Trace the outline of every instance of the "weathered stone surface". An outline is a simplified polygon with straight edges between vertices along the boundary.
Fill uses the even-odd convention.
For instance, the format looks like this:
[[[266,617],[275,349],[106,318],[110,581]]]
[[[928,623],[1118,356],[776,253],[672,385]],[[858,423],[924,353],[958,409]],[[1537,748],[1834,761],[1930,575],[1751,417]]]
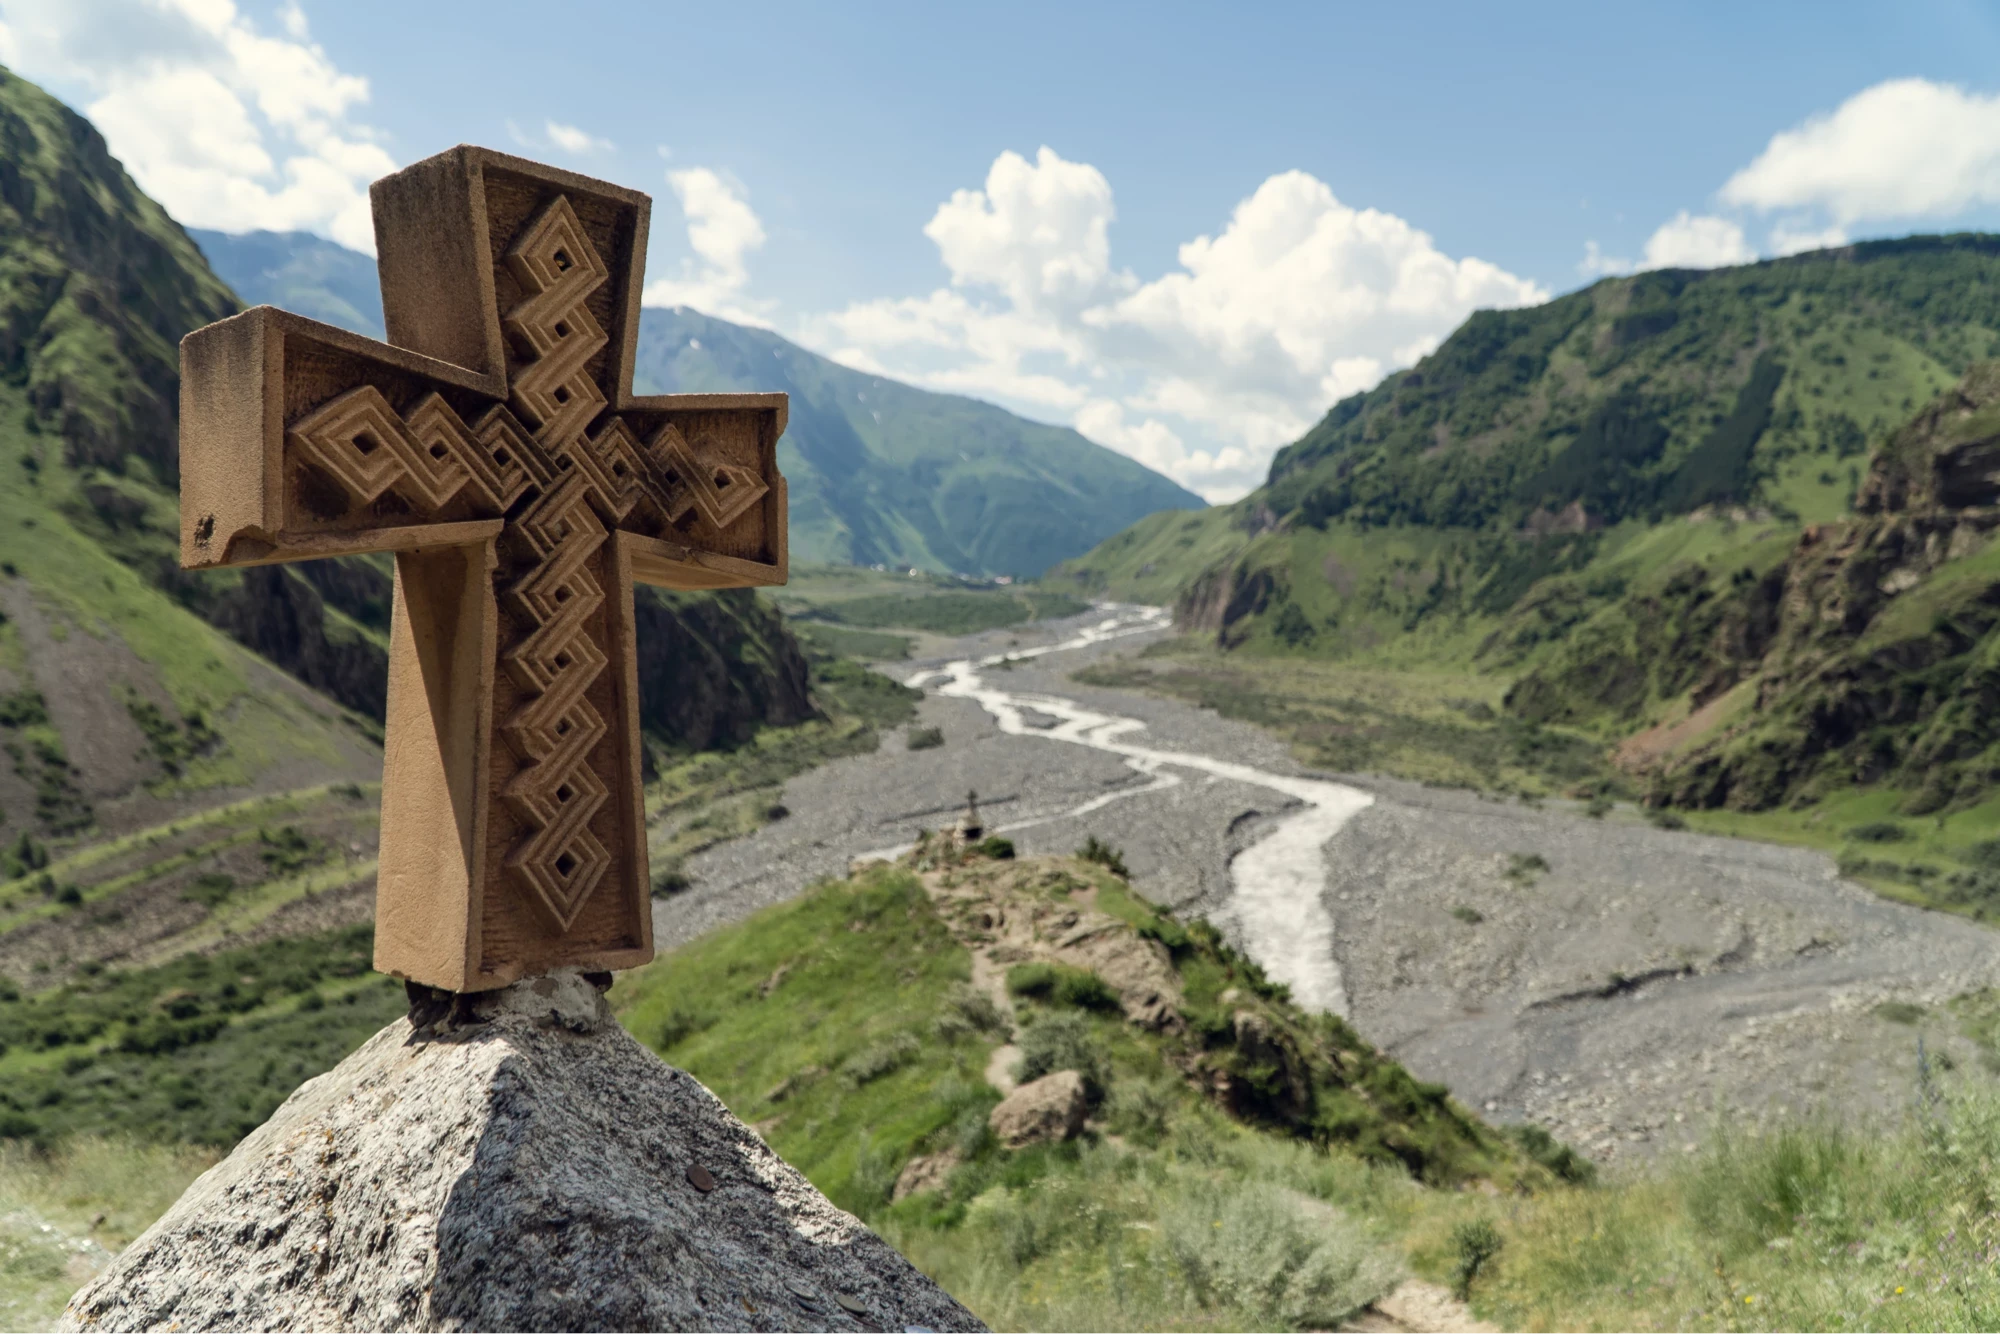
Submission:
[[[1083,1078],[1077,1071],[1059,1071],[1019,1086],[989,1113],[989,1125],[998,1139],[1010,1149],[1038,1142],[1073,1139],[1082,1129],[1087,1111],[1087,1097]]]
[[[730,1329],[983,1328],[977,1319],[784,1163],[692,1077],[665,1065],[611,1021],[600,996],[580,974],[568,973],[425,1007],[385,1029],[336,1069],[308,1083],[70,1303],[65,1329]]]

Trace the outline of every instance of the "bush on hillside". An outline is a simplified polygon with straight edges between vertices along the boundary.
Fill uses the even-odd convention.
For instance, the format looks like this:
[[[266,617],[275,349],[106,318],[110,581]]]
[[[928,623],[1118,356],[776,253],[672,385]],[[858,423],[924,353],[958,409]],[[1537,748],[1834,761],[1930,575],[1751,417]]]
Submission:
[[[1350,1315],[1388,1291],[1398,1276],[1398,1266],[1339,1212],[1268,1184],[1230,1184],[1195,1190],[1164,1211],[1159,1223],[1165,1244],[1196,1306],[1239,1313],[1255,1328],[1339,1328]]]
[[[1083,1077],[1086,1093],[1093,1103],[1101,1100],[1109,1085],[1110,1061],[1087,1021],[1074,1010],[1059,1010],[1038,1017],[1022,1029],[1017,1042],[1022,1053],[1013,1073],[1019,1082],[1026,1083],[1058,1071],[1073,1070]]]
[[[1078,848],[1075,855],[1081,860],[1101,865],[1122,879],[1130,880],[1130,873],[1120,851],[1114,847],[1101,841],[1094,835],[1089,835],[1082,846]]]
[[[1009,968],[1006,986],[1016,996],[1029,996],[1055,1004],[1078,1008],[1114,1012],[1120,1009],[1118,993],[1093,971],[1052,963],[1026,963]]]

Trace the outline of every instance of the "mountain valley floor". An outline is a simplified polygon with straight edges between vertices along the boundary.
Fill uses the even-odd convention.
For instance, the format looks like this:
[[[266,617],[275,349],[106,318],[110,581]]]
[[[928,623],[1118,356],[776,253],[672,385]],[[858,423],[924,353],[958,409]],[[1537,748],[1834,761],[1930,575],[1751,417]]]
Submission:
[[[1398,1059],[1498,1122],[1533,1121],[1606,1163],[1689,1151],[1714,1123],[1825,1113],[1868,1121],[1902,1116],[1919,1085],[1920,1037],[1928,1072],[1992,1066],[1989,1030],[2000,965],[1988,927],[1888,900],[1840,877],[1831,858],[1815,851],[1651,826],[1627,806],[1588,814],[1580,802],[1524,802],[1373,776],[1337,776],[1373,798],[1325,844],[1325,887],[1299,915],[1330,914],[1333,944],[1323,965],[1337,974],[1357,1029]],[[687,861],[692,886],[655,904],[663,949],[740,918],[957,819],[968,790],[978,791],[987,826],[1030,854],[1068,852],[1093,836],[1122,850],[1140,894],[1233,930],[1231,861],[1299,809],[1296,801],[1265,786],[1169,763],[1143,773],[1119,755],[1058,739],[1056,709],[1073,706],[1144,724],[1123,737],[1276,776],[1311,777],[1269,733],[1175,699],[1080,683],[1161,636],[1145,629],[1102,643],[979,669],[981,681],[1020,707],[1021,731],[1008,735],[979,702],[928,694],[909,729],[937,728],[943,743],[913,750],[895,733],[878,749],[791,778],[782,795],[788,816]],[[1014,653],[1067,640],[1104,613],[955,640],[937,661]],[[906,679],[936,664],[920,660],[893,669]]]

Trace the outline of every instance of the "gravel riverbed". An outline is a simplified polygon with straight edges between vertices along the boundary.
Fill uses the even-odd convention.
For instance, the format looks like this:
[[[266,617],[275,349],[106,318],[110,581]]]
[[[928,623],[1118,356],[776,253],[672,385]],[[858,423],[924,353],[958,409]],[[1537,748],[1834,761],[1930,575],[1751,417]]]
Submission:
[[[1139,892],[1217,922],[1305,997],[1348,1013],[1363,1034],[1496,1121],[1533,1120],[1605,1161],[1685,1149],[1719,1116],[1759,1119],[1775,1111],[1825,1110],[1862,1117],[1900,1114],[1914,1101],[1918,1034],[1948,1063],[1973,1068],[1978,1053],[1934,1009],[1954,996],[2000,983],[2000,936],[1969,921],[1898,905],[1841,880],[1821,853],[1657,829],[1626,813],[1595,820],[1560,802],[1537,808],[1373,777],[1308,773],[1273,736],[1179,701],[1080,685],[1069,674],[1100,657],[1134,651],[1163,632],[1128,615],[1115,638],[1046,652],[1105,620],[1102,613],[1029,629],[966,637],[932,660],[894,666],[898,675],[928,682],[917,725],[941,728],[945,745],[913,752],[892,732],[877,753],[840,760],[789,781],[783,799],[792,815],[690,860],[693,888],[655,905],[658,941],[665,950],[956,820],[968,790],[977,790],[989,829],[1006,833],[1024,853],[1070,852],[1090,834],[1122,848]],[[1231,865],[1241,853],[1298,871],[1298,840],[1326,835],[1317,885],[1279,878],[1309,952],[1271,932],[1286,908],[1232,892]],[[1931,1007],[1915,1026],[1880,1017],[1884,1000]],[[982,667],[980,659],[1034,650],[1045,655]],[[1141,759],[1086,744],[1093,737],[1153,758]],[[953,661],[972,666],[951,695]]]

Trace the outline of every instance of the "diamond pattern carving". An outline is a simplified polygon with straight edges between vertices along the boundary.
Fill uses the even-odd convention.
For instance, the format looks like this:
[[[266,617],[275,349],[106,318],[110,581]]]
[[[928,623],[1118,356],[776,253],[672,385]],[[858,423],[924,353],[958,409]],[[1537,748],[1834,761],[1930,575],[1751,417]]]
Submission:
[[[786,405],[779,394],[631,395],[631,358],[650,205],[642,194],[488,150],[460,146],[374,184],[387,345],[264,306],[196,332],[182,342],[182,561],[196,569],[365,552],[395,552],[376,941],[378,967],[433,986],[475,991],[553,967],[628,968],[652,956],[633,644],[633,584],[715,589],[784,581],[783,482],[773,463]]]

